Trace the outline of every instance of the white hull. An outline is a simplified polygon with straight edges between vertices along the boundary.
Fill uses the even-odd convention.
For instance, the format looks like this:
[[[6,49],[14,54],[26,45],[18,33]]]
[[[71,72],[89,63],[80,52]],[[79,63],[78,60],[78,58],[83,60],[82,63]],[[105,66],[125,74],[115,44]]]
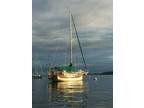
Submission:
[[[71,72],[71,73],[63,71],[64,72],[49,72],[48,78],[53,81],[63,81],[61,82],[66,81],[82,81],[84,76],[85,75],[88,73],[81,70],[80,70],[76,72]]]
[[[60,81],[79,81],[83,80],[83,76],[78,77],[74,78],[63,78],[59,76],[57,76],[57,80]]]

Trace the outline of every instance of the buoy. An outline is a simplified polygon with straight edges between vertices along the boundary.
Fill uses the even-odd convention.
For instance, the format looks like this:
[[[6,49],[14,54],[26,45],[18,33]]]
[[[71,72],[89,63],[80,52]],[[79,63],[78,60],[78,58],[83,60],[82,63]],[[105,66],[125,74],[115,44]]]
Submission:
[[[94,80],[97,80],[97,77],[94,77]]]

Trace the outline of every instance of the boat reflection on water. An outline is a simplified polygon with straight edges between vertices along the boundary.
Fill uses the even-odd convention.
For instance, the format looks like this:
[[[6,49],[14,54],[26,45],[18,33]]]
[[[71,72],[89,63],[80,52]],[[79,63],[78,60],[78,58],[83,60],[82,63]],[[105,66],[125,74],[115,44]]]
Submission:
[[[51,83],[48,85],[48,89],[49,99],[48,101],[51,103],[50,107],[55,107],[55,108],[59,107],[60,108],[60,107],[65,108],[82,108],[86,107],[87,101],[87,87],[85,82],[81,81],[75,81],[77,82],[71,81],[73,82],[63,82]]]

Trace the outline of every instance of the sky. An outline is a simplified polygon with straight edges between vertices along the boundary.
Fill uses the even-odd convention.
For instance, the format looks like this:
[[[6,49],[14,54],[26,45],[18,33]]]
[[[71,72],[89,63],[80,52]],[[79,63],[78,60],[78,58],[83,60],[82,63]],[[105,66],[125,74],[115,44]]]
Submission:
[[[111,71],[113,67],[113,15],[112,6],[113,8],[112,0],[33,0],[32,3],[32,42],[33,60],[33,64],[37,63],[37,61],[41,61],[39,62],[44,65],[47,64],[51,64],[55,65],[64,64],[69,62],[69,14],[68,10],[70,9],[74,18],[75,23],[81,43],[81,44],[87,65],[89,69],[95,72],[102,71]],[[82,65],[82,62],[80,56],[80,52],[77,45],[75,37],[75,35],[73,32],[73,37],[75,41],[73,43],[73,54],[74,62],[77,62],[77,65]]]

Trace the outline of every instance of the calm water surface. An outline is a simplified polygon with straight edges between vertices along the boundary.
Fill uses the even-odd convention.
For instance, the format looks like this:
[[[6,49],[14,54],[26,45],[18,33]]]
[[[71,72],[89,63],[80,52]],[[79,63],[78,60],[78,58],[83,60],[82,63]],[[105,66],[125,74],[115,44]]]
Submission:
[[[94,76],[88,76],[83,80],[85,81],[69,82],[65,82],[51,83],[46,79],[48,78],[38,79],[33,79],[32,82],[32,107],[35,108],[112,108],[113,106],[113,80],[112,75],[99,75],[101,76],[97,76],[97,80],[93,80],[94,78]]]

